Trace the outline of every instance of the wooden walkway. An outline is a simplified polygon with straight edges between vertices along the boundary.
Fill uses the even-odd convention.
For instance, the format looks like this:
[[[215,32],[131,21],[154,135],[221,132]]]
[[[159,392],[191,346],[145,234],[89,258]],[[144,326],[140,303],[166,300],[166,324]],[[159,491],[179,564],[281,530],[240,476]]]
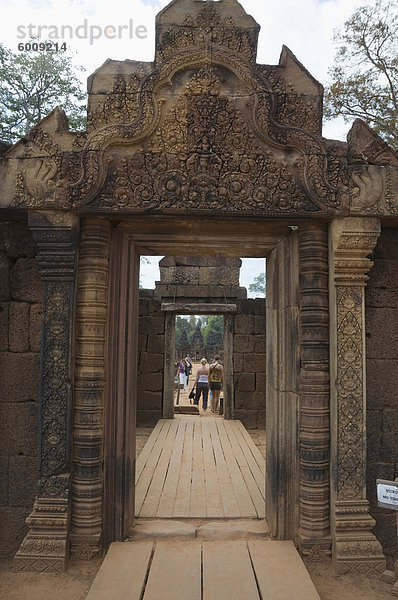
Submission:
[[[321,600],[292,542],[252,540],[236,541],[152,541],[118,542],[112,544],[85,600]]]
[[[265,518],[265,461],[246,430],[240,421],[226,421],[222,418],[212,417],[179,416],[173,420],[160,420],[157,424],[137,460],[136,471],[136,516],[146,518]]]

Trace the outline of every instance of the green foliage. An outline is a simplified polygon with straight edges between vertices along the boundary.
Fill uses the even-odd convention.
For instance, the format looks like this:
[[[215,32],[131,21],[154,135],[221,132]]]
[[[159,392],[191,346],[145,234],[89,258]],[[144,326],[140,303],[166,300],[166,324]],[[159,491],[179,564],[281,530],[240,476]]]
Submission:
[[[66,112],[72,129],[83,129],[85,124],[85,104],[86,96],[82,89],[81,83],[76,75],[76,71],[84,71],[83,67],[73,67],[72,58],[68,52],[44,51],[14,53],[0,43],[0,139],[7,142],[14,143],[40,121],[57,106],[61,108]]]
[[[223,342],[224,328],[224,320],[222,315],[204,316],[199,317],[192,315],[188,318],[176,316],[176,344],[177,348],[186,348],[191,345],[193,351],[195,347],[200,348],[204,346],[210,348],[216,348],[222,346]]]
[[[265,273],[260,273],[259,275],[254,278],[254,282],[253,283],[249,285],[249,292],[257,294],[259,296],[264,296],[265,298],[266,292],[266,277]]]
[[[395,0],[373,0],[357,9],[345,23],[343,28],[336,33],[334,40],[339,45],[335,58],[335,65],[328,71],[333,83],[326,89],[324,116],[329,119],[342,115],[346,123],[354,118],[361,118],[392,146],[398,149],[398,5]]]
[[[214,315],[206,318],[206,322],[203,327],[202,330],[205,346],[210,348],[214,348],[222,346],[223,342],[224,330],[224,320],[222,315]]]

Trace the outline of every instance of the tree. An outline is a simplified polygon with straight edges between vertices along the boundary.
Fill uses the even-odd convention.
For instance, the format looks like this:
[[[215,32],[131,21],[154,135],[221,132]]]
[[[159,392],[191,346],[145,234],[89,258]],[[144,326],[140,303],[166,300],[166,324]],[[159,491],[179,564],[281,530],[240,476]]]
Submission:
[[[264,296],[265,298],[266,292],[266,277],[265,273],[260,273],[259,275],[254,278],[254,282],[253,283],[249,285],[249,292],[259,294],[257,295]]]
[[[341,115],[346,122],[360,117],[393,147],[398,149],[398,6],[395,0],[372,0],[372,2],[357,9],[340,30],[335,33],[334,40],[339,46],[335,58],[334,66],[328,71],[333,83],[326,89],[325,102],[325,118],[330,119]]]
[[[0,43],[0,139],[13,144],[57,106],[66,111],[72,129],[84,128],[85,118],[85,96],[81,83],[76,75],[76,71],[83,71],[84,67],[74,67],[72,63],[72,54],[62,51],[35,51],[14,53]],[[34,40],[29,42],[40,48],[46,46],[46,42]]]
[[[213,315],[206,318],[202,331],[205,345],[206,347],[213,348],[218,347],[223,345],[224,327],[224,319],[222,315]]]

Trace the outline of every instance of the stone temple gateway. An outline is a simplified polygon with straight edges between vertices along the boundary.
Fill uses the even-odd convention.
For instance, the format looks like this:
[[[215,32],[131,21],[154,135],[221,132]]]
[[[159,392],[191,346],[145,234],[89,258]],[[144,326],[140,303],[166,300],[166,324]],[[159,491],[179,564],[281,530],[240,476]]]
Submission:
[[[360,120],[354,123],[346,144],[322,138],[322,88],[285,46],[277,66],[256,64],[258,25],[235,0],[174,0],[157,16],[155,62],[108,61],[89,78],[87,132],[71,133],[64,113],[57,108],[11,149],[4,147],[0,163],[1,267],[2,271],[1,412],[16,438],[26,435],[17,428],[27,400],[35,407],[35,392],[24,388],[25,371],[3,367],[38,358],[38,343],[15,346],[13,313],[36,327],[41,298],[30,299],[27,292],[36,268],[40,271],[42,290],[42,334],[40,350],[39,475],[29,515],[13,511],[9,494],[0,508],[10,525],[17,569],[56,572],[65,569],[70,553],[91,558],[112,541],[126,538],[134,517],[134,483],[138,321],[138,274],[140,254],[175,256],[267,257],[267,332],[266,401],[267,438],[266,513],[274,537],[294,540],[303,555],[332,554],[337,572],[382,573],[386,556],[394,555],[384,531],[394,523],[389,514],[378,515],[374,497],[374,479],[396,477],[398,412],[396,354],[398,327],[396,291],[398,286],[398,156]],[[7,457],[5,472],[11,490],[15,442],[6,434],[2,454]],[[12,241],[16,230],[30,251],[19,255]],[[31,269],[24,275],[27,260]]]

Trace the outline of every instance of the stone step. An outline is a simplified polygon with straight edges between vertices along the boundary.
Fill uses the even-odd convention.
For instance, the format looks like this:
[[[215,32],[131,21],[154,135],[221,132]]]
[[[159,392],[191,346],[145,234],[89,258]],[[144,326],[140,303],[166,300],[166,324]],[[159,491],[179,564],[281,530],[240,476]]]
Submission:
[[[259,539],[235,541],[175,540],[116,542],[112,544],[85,600],[276,600],[321,600],[293,543]]]
[[[218,540],[238,540],[256,538],[265,538],[270,537],[270,532],[268,524],[265,520],[238,520],[240,519],[218,521],[214,520],[205,521],[201,520],[193,520],[179,521],[172,519],[137,519],[134,524],[129,540],[183,539]]]

